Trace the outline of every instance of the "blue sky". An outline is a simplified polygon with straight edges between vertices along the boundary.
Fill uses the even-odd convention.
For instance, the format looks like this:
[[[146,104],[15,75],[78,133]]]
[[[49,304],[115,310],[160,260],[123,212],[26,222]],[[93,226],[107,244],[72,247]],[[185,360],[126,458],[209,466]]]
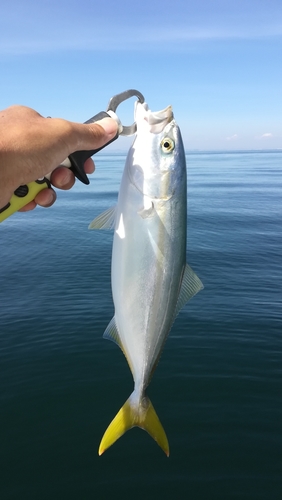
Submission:
[[[57,116],[82,122],[105,108],[111,96],[128,88],[136,88],[143,93],[151,109],[157,110],[172,104],[176,118],[181,128],[186,149],[214,150],[219,149],[261,149],[282,148],[282,0],[173,0],[119,0],[99,1],[95,0],[8,0],[1,5],[0,28],[0,109],[16,103],[33,107],[43,115]],[[131,122],[133,106],[131,102],[119,110],[123,122]],[[111,148],[126,148],[129,142],[120,138]]]

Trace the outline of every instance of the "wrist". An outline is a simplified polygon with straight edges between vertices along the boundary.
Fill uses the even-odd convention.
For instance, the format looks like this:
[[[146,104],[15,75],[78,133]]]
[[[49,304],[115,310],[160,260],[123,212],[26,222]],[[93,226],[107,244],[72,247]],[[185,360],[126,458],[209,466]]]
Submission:
[[[13,193],[19,185],[21,183],[17,181],[16,176],[9,168],[5,160],[1,158],[2,155],[0,154],[0,208],[6,205],[10,200]]]

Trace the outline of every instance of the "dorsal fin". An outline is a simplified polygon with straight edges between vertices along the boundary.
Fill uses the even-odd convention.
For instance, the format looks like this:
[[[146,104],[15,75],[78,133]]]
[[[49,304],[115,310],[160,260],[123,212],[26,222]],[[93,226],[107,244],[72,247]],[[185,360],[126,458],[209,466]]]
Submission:
[[[114,342],[122,349],[122,342],[121,342],[118,330],[115,319],[115,315],[111,320],[106,329],[103,335],[103,338],[110,340]]]
[[[186,264],[185,267],[182,280],[179,294],[178,299],[176,306],[174,315],[173,315],[170,327],[171,328],[178,314],[184,305],[195,295],[204,288],[203,284],[201,281],[188,264]],[[165,338],[163,344],[160,349],[159,354],[155,361],[150,373],[149,383],[158,363],[164,346]]]
[[[183,276],[180,290],[176,307],[175,311],[174,320],[179,312],[186,303],[195,295],[204,288],[203,284],[201,281],[188,264],[186,264]]]
[[[116,206],[110,208],[103,212],[99,215],[92,221],[88,227],[88,229],[102,230],[113,229],[114,229],[116,216]]]

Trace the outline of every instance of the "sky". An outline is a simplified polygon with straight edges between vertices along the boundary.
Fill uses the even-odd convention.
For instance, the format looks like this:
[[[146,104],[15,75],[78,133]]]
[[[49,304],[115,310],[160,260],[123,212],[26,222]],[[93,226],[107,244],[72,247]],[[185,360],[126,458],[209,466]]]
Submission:
[[[2,0],[0,12],[0,110],[17,103],[32,107],[44,116],[54,116],[82,122],[106,108],[110,97],[129,88],[135,88],[144,94],[150,108],[157,111],[171,104],[187,150],[229,150],[282,148],[282,0],[107,0],[6,0]],[[123,123],[130,124],[133,120],[133,99],[118,108],[118,113]],[[108,150],[126,150],[129,144],[128,139],[119,138]]]

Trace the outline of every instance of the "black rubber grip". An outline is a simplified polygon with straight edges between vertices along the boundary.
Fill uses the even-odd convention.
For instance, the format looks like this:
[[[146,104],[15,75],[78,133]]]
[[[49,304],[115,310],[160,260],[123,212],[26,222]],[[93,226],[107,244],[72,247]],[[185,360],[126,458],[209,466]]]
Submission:
[[[28,194],[29,190],[27,185],[22,185],[18,187],[14,192],[15,195],[20,198],[24,197]]]
[[[69,155],[69,159],[72,165],[70,169],[74,174],[81,182],[85,184],[89,184],[89,180],[84,170],[84,164],[86,160],[105,147],[117,139],[119,135],[118,131],[116,136],[108,142],[99,148],[94,150],[86,151],[79,151],[72,153],[74,154]],[[85,124],[93,123],[106,117],[111,117],[107,112],[102,111],[85,122]]]
[[[0,214],[6,211],[10,206],[10,202],[8,203],[4,206],[5,207],[0,208]]]

